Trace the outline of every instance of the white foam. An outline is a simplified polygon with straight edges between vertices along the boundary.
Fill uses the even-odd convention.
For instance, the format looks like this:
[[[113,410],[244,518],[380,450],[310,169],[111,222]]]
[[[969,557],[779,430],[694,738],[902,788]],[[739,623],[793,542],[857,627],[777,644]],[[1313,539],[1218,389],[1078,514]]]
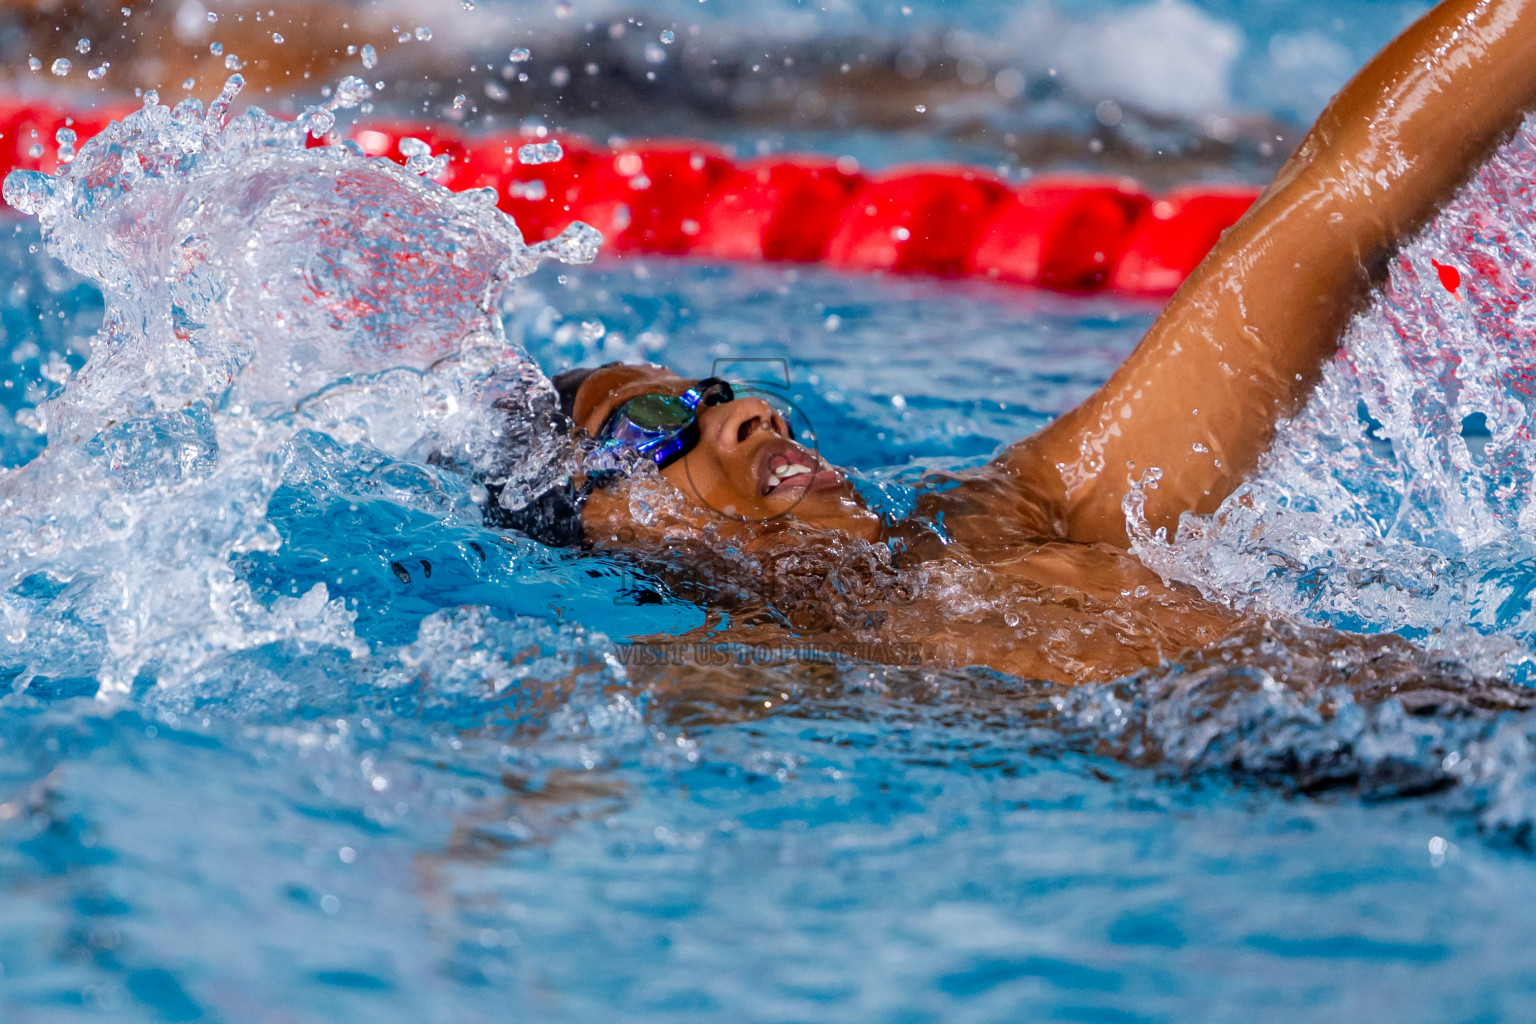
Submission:
[[[536,494],[563,473],[564,439],[545,428],[553,390],[530,359],[504,336],[498,310],[502,289],[545,256],[589,260],[595,251],[589,228],[533,248],[481,192],[456,194],[391,164],[344,147],[306,148],[305,125],[359,101],[359,89],[337,88],[337,99],[292,125],[253,109],[224,123],[239,82],[235,75],[205,116],[190,102],[173,111],[154,102],[98,135],[53,177],[17,171],[6,180],[6,200],[39,218],[48,251],[101,287],[107,309],[85,367],[38,411],[49,445],[35,461],[0,476],[0,619],[28,673],[96,675],[105,691],[125,691],[142,671],[167,684],[232,651],[269,644],[334,646],[356,657],[369,652],[353,631],[354,615],[318,585],[299,597],[259,600],[231,563],[240,554],[271,550],[280,542],[265,513],[297,433],[308,430],[419,462],[429,453],[505,482],[511,496]]]
[[[1210,517],[1185,517],[1172,544],[1150,534],[1138,520],[1135,494],[1128,505],[1136,552],[1166,577],[1184,579],[1225,600],[1257,610],[1302,615],[1368,630],[1406,630],[1436,644],[1467,631],[1514,636],[1527,645],[1536,634],[1536,619],[1527,597],[1536,585],[1532,531],[1536,522],[1536,299],[1536,213],[1530,183],[1536,168],[1536,119],[1487,162],[1423,232],[1393,260],[1386,286],[1355,321],[1302,413],[1282,425],[1259,471]],[[1442,283],[1436,263],[1455,268],[1461,282],[1453,292]],[[1482,419],[1487,440],[1466,438]]]

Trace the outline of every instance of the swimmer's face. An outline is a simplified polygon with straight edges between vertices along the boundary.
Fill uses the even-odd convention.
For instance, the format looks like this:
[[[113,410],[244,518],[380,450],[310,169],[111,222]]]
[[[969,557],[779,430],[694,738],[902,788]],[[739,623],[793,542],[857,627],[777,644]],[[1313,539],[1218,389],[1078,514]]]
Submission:
[[[873,540],[880,535],[879,519],[864,506],[847,477],[789,438],[790,430],[780,414],[759,397],[744,396],[732,401],[697,408],[700,441],[682,458],[661,469],[661,476],[685,497],[682,526],[727,525],[727,532],[748,539],[796,521]],[[683,378],[660,366],[622,366],[599,368],[582,383],[574,399],[573,418],[578,429],[594,436],[622,403],[644,394],[682,395],[695,381]],[[592,493],[582,513],[586,534],[599,544],[617,536],[635,536],[644,531],[630,512],[629,491],[635,482],[620,479]]]

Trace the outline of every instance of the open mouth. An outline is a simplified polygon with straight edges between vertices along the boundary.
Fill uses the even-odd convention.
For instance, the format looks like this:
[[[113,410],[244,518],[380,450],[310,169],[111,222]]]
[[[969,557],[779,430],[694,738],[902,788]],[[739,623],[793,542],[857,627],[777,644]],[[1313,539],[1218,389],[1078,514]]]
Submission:
[[[764,497],[792,489],[804,493],[833,489],[842,485],[845,479],[840,472],[823,461],[815,454],[790,441],[782,440],[767,445],[757,461],[757,476],[760,492]]]

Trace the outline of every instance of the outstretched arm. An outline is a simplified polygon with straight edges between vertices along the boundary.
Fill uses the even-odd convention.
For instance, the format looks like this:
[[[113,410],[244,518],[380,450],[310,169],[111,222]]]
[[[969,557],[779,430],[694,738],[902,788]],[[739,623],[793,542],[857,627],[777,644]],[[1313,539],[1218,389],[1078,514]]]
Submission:
[[[1174,528],[1181,512],[1211,512],[1254,467],[1271,440],[1275,422],[1299,408],[1394,247],[1420,227],[1536,103],[1536,0],[1444,0],[1385,48],[1335,97],[1265,193],[1187,280],[1131,355],[1093,396],[1043,431],[1007,449],[997,462],[1048,505],[1059,530],[1066,539],[1127,544],[1121,503],[1131,480],[1153,466],[1162,470],[1161,485],[1147,496],[1149,524]]]

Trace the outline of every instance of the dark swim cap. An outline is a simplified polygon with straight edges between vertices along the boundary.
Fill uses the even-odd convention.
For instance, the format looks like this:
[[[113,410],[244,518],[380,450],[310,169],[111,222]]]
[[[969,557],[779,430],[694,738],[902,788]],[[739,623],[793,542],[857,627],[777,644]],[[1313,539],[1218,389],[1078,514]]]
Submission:
[[[515,510],[505,508],[500,504],[501,485],[487,483],[488,499],[482,509],[482,521],[487,527],[517,531],[531,539],[553,547],[573,547],[581,544],[584,538],[581,514],[582,505],[592,489],[590,482],[578,487],[568,478],[565,482],[536,496],[522,508]],[[595,368],[577,368],[557,374],[551,379],[559,404],[558,429],[572,430],[575,398],[580,387],[595,370],[619,364],[614,362]]]

